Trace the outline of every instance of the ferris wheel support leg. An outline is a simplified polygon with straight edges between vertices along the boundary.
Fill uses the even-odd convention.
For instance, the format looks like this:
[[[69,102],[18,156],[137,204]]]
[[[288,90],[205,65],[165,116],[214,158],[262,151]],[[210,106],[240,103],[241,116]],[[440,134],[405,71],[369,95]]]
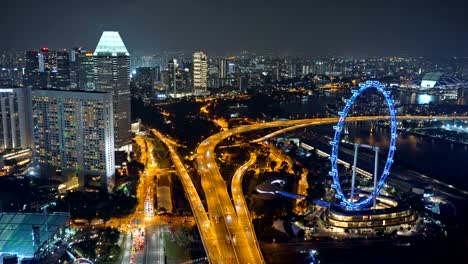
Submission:
[[[352,176],[351,189],[351,195],[350,199],[353,200],[354,200],[355,184],[356,172],[357,162],[358,150],[359,144],[354,143],[354,155]]]
[[[374,191],[376,191],[378,174],[378,157],[379,147],[375,147],[375,156],[374,173]],[[376,198],[378,194],[379,193],[375,193],[375,195],[373,197],[373,206],[375,209],[376,205]]]

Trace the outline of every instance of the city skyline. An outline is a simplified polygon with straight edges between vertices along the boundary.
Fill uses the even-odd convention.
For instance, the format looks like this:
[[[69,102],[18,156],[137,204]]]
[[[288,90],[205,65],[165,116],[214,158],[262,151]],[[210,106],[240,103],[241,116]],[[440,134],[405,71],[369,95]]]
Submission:
[[[186,1],[177,4],[159,1],[143,1],[139,3],[130,3],[101,1],[97,3],[86,1],[75,7],[70,3],[55,4],[51,1],[36,2],[23,0],[7,3],[3,6],[6,14],[1,18],[4,31],[0,49],[31,49],[35,47],[68,48],[79,46],[93,48],[96,40],[103,30],[118,30],[127,41],[128,49],[133,53],[150,53],[166,50],[180,50],[186,52],[201,50],[213,55],[227,54],[243,50],[256,51],[279,51],[285,54],[318,55],[369,56],[463,56],[468,54],[468,38],[465,33],[468,22],[463,13],[468,4],[456,0],[443,1],[394,1],[387,3],[376,3],[366,0],[350,3],[346,1],[330,1],[326,2],[293,0],[286,6],[280,1],[257,1],[253,3],[239,1],[234,4],[226,1],[206,1],[202,3],[193,3]],[[59,18],[62,23],[54,23]],[[128,17],[135,17],[136,19],[124,19]],[[34,23],[39,19],[43,23]]]
[[[468,2],[457,0],[414,0],[410,1],[344,0],[240,0],[166,1],[158,0],[44,1],[20,0],[2,3],[0,60],[0,264],[73,263],[117,264],[168,263],[230,264],[353,263],[457,263],[468,258],[468,54]]]

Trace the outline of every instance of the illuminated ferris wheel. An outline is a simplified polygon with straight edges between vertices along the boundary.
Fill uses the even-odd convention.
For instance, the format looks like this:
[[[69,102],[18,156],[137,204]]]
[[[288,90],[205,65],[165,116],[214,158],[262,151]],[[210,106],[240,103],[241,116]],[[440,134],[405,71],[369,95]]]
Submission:
[[[333,179],[333,183],[331,186],[336,192],[335,196],[340,202],[340,204],[348,209],[359,209],[367,207],[373,200],[375,204],[375,199],[384,185],[386,179],[390,173],[390,169],[393,163],[393,159],[396,148],[397,129],[396,114],[393,101],[390,96],[389,91],[385,90],[385,86],[376,81],[368,81],[365,83],[359,83],[359,89],[352,91],[352,96],[346,100],[346,104],[344,108],[339,114],[339,121],[335,127],[334,125],[335,134],[333,140],[329,142],[333,149],[330,156],[331,168],[329,174]],[[351,199],[347,198],[343,193],[339,180],[338,169],[337,170],[339,146],[341,135],[348,113],[352,105],[360,94],[371,88],[377,89],[384,97],[388,106],[390,122],[390,144],[385,166],[377,184],[377,169],[375,168],[374,182],[375,182],[373,191],[366,197],[357,201],[353,201],[354,185],[354,178],[356,167],[357,148],[355,146],[355,163],[353,167],[353,183],[352,181]],[[377,153],[379,149],[374,147]],[[377,166],[377,157],[376,159],[375,166]]]

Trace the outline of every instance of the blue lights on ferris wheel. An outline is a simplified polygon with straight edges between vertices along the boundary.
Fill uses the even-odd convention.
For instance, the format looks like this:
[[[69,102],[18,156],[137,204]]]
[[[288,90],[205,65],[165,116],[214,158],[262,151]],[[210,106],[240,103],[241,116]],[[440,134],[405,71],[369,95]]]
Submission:
[[[397,127],[396,116],[395,118],[396,112],[393,101],[390,96],[390,91],[385,90],[385,86],[376,81],[368,81],[365,83],[360,83],[358,90],[352,90],[352,96],[346,100],[346,104],[342,111],[338,112],[339,118],[337,125],[333,127],[335,131],[334,139],[329,143],[332,147],[332,152],[329,159],[331,163],[331,169],[329,174],[333,179],[333,183],[331,186],[336,192],[335,197],[340,200],[341,205],[349,209],[358,209],[366,207],[380,191],[380,190],[384,185],[386,179],[390,173],[390,169],[393,162],[394,154],[396,150]],[[343,193],[339,182],[339,178],[337,166],[338,162],[339,143],[341,137],[341,133],[349,111],[352,105],[360,94],[371,88],[375,88],[383,95],[387,103],[389,111],[391,135],[390,138],[390,145],[386,162],[378,183],[376,187],[369,196],[366,197],[357,202],[352,202],[345,197]]]

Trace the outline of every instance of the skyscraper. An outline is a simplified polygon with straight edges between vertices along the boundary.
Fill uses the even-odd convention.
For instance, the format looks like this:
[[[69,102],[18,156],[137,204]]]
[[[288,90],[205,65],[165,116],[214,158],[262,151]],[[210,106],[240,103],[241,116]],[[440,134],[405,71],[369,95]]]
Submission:
[[[161,80],[161,68],[160,66],[156,66],[154,67],[155,71],[155,80],[156,82],[160,82]]]
[[[228,66],[227,69],[228,74],[234,74],[236,70],[236,64],[233,62],[228,62],[227,65]]]
[[[70,72],[69,55],[67,51],[54,51],[47,48],[42,48],[39,52],[35,51],[30,51],[26,52],[25,59],[26,60],[25,75],[23,81],[23,86],[35,89],[40,89],[49,88],[65,90],[70,89]]]
[[[46,48],[41,48],[41,50],[39,53],[39,71],[43,72],[45,71],[49,72],[56,68],[57,68],[57,52],[48,48],[44,47]]]
[[[95,81],[96,63],[96,58],[94,57],[92,52],[83,51],[82,53],[78,54],[77,59],[77,71],[78,89],[88,91],[95,91],[96,89]]]
[[[69,53],[66,51],[58,51],[55,58],[56,60],[56,67],[51,70],[50,79],[51,84],[51,88],[55,89],[59,89],[66,90],[70,89],[70,68]]]
[[[206,92],[207,88],[207,75],[208,71],[207,56],[204,52],[200,51],[193,53],[193,84],[195,92],[196,93],[201,90],[202,91]]]
[[[167,93],[168,93],[172,92],[174,97],[176,97],[177,91],[177,81],[178,67],[179,67],[177,59],[171,59],[168,64],[168,88]]]
[[[113,96],[114,114],[114,122],[115,144],[116,148],[120,148],[131,144],[131,120],[130,69],[129,54],[118,32],[110,31],[104,31],[94,52],[95,62],[95,81],[96,91],[110,92]]]
[[[150,99],[154,98],[155,91],[154,86],[155,88],[156,78],[156,68],[154,67],[138,67],[137,69],[136,67],[136,72],[134,78],[135,83],[138,90],[137,94],[142,97],[146,99]]]
[[[225,59],[221,59],[220,62],[220,67],[219,65],[220,69],[219,70],[220,74],[220,78],[223,79],[227,78],[227,61]]]
[[[26,61],[25,69],[25,73],[23,79],[23,86],[35,89],[46,88],[47,86],[47,77],[45,72],[39,72],[39,52],[35,51],[27,51],[25,55],[25,63]]]
[[[193,67],[193,63],[191,61],[189,62],[184,62],[179,65],[178,69],[177,80],[178,84],[177,85],[179,93],[186,94],[193,94],[194,90],[193,81],[193,75],[192,71]]]
[[[80,183],[84,184],[84,176],[91,176],[100,178],[101,186],[109,191],[113,188],[115,171],[114,148],[114,134],[112,97],[111,93],[97,92],[50,90],[34,90],[32,94],[32,105],[34,120],[34,161],[45,175],[54,175],[54,172],[61,171],[62,180],[67,180],[76,175],[80,177]]]
[[[70,66],[70,88],[71,90],[75,90],[78,89],[78,62],[77,60],[78,56],[81,52],[81,48],[73,48],[70,52],[69,62]]]
[[[15,88],[4,88],[0,89],[0,150],[7,148],[32,148],[32,129],[31,124],[32,120],[31,105],[31,89],[26,87],[17,87]]]
[[[1,68],[0,71],[0,87],[14,87],[21,86],[21,83],[22,73],[21,69],[15,68]]]
[[[219,63],[219,79],[220,77],[219,85],[220,87],[225,86],[229,84],[228,75],[228,61],[225,59],[221,59]]]

